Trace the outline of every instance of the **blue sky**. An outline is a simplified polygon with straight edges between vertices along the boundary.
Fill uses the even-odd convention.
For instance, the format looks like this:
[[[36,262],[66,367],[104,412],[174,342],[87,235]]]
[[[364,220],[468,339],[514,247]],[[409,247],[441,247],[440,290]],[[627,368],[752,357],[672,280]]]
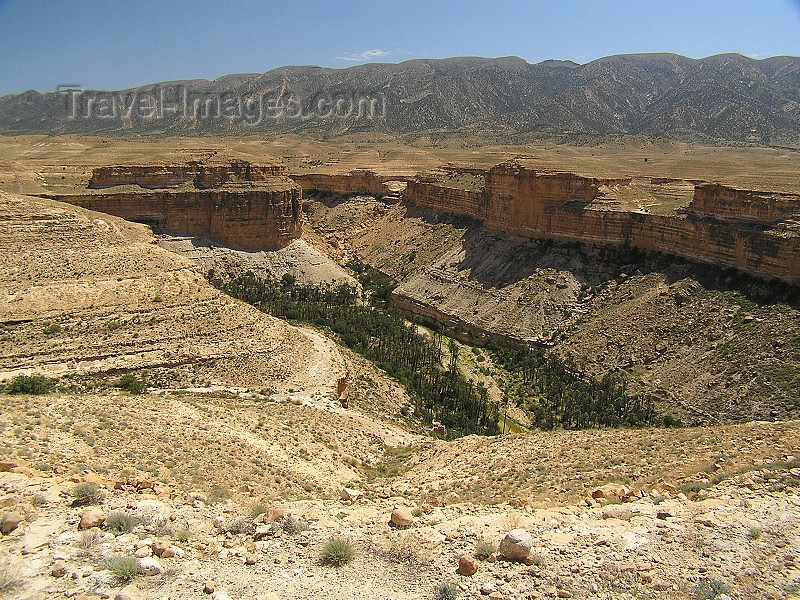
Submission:
[[[369,61],[398,62],[409,59],[472,55],[493,57],[515,55],[534,63],[551,57],[584,63],[605,55],[638,52],[673,52],[697,58],[724,52],[737,52],[759,58],[782,54],[800,55],[800,0],[633,0],[629,1],[549,0],[522,2],[494,2],[483,0],[463,0],[459,2],[421,2],[413,0],[382,2],[319,1],[240,2],[182,1],[162,2],[0,0],[0,95],[32,89],[51,92],[59,84],[81,84],[84,88],[116,89],[175,79],[212,78],[236,72],[261,72],[287,64],[312,64],[341,68]]]

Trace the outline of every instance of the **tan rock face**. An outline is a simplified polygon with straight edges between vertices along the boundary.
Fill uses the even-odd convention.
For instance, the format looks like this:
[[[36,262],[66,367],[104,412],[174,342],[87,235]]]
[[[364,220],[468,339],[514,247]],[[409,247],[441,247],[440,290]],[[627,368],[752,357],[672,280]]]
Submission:
[[[363,193],[374,194],[385,194],[393,192],[386,183],[408,179],[390,176],[380,175],[371,170],[352,170],[349,174],[326,174],[316,173],[290,176],[304,191],[314,189],[337,194]]]
[[[478,192],[448,188],[428,183],[410,182],[404,196],[419,206],[443,212],[466,215],[483,221],[488,228],[522,236],[607,245],[623,245],[666,253],[727,267],[734,267],[753,274],[774,277],[793,283],[800,280],[800,237],[785,228],[772,231],[748,227],[742,221],[773,223],[790,218],[800,212],[797,196],[738,190],[717,185],[697,186],[688,214],[668,216],[618,210],[599,210],[589,204],[601,195],[601,187],[628,185],[631,181],[587,178],[571,173],[539,172],[514,163],[504,163],[487,171],[484,190]]]
[[[533,542],[531,535],[526,531],[522,529],[514,529],[507,534],[502,540],[498,549],[498,553],[505,559],[515,561],[523,561],[530,553]]]
[[[148,188],[159,188],[177,186],[186,183],[192,183],[199,187],[216,187],[225,183],[266,181],[271,178],[285,176],[287,171],[286,166],[281,164],[265,165],[253,165],[245,161],[233,161],[227,164],[203,164],[196,162],[191,162],[184,165],[158,166],[135,166],[127,165],[102,167],[94,169],[89,185],[90,188],[102,188],[130,184]]]

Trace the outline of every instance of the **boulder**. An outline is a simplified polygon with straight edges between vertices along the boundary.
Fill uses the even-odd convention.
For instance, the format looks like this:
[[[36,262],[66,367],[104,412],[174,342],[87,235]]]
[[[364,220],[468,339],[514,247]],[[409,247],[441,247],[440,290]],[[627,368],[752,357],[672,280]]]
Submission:
[[[626,506],[615,504],[605,506],[602,510],[602,519],[618,519],[626,521],[630,520],[632,515],[631,510]]]
[[[408,527],[414,524],[414,518],[410,510],[406,507],[395,507],[391,514],[391,523],[399,527]]]
[[[0,529],[3,534],[8,534],[15,530],[25,519],[25,515],[17,511],[11,511],[4,516],[0,522]]]
[[[139,571],[141,574],[151,576],[163,574],[164,570],[158,560],[152,557],[147,557],[139,559]]]
[[[599,487],[593,490],[591,493],[592,498],[609,500],[616,499],[623,499],[631,496],[635,493],[633,490],[623,485],[611,483]]]
[[[341,493],[342,500],[346,501],[355,502],[359,499],[364,496],[363,492],[353,489],[344,487]]]
[[[506,560],[521,561],[525,559],[530,553],[533,542],[531,535],[526,531],[522,529],[514,529],[505,536],[501,542],[498,551],[499,555]]]
[[[466,576],[472,576],[477,572],[478,568],[478,563],[472,556],[468,555],[462,555],[459,560],[459,572]]]
[[[100,507],[93,506],[84,510],[80,517],[79,529],[83,530],[95,527],[101,527],[106,520],[106,516],[104,512]]]

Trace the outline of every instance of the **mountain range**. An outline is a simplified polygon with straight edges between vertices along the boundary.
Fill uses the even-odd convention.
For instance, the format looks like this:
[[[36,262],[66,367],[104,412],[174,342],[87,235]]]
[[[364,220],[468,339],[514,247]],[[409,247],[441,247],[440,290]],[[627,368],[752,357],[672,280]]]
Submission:
[[[329,137],[348,133],[377,131],[389,134],[413,134],[432,131],[455,132],[508,142],[599,136],[633,135],[700,143],[800,147],[800,57],[780,56],[759,60],[732,53],[696,59],[665,53],[608,56],[583,64],[552,59],[532,65],[517,57],[491,58],[466,57],[412,60],[396,64],[372,63],[341,69],[289,65],[260,74],[236,74],[208,80],[173,81],[119,91],[74,90],[41,94],[35,91],[0,97],[0,133],[8,135],[33,134],[164,135],[298,133]],[[347,116],[353,100],[355,111]]]

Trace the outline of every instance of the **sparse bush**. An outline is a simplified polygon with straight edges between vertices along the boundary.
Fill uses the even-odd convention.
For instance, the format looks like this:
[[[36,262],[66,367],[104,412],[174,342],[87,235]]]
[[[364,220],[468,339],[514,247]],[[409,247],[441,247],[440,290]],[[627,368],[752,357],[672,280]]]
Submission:
[[[400,563],[410,563],[420,561],[420,547],[419,543],[413,536],[406,534],[402,534],[397,537],[393,538],[387,551],[388,556],[393,562]]]
[[[323,547],[321,554],[323,562],[338,567],[350,562],[355,556],[355,546],[353,542],[347,539],[339,537],[333,537],[327,541]]]
[[[4,561],[0,566],[0,593],[5,593],[21,585],[23,581],[16,569],[7,562]]]
[[[73,500],[73,506],[80,506],[97,505],[103,502],[103,494],[100,490],[97,485],[89,482],[82,482],[73,487],[71,493]]]
[[[100,538],[100,533],[95,529],[91,529],[80,532],[75,544],[80,549],[83,554],[87,554],[99,544]]]
[[[255,518],[268,511],[268,506],[263,503],[255,503],[251,508],[250,513],[252,518]]]
[[[710,600],[719,596],[727,593],[727,587],[724,582],[714,579],[704,578],[696,585],[694,592],[696,597],[701,600]]]
[[[41,494],[35,494],[32,499],[32,505],[37,508],[45,506],[49,503],[48,499],[45,495]]]
[[[180,542],[184,543],[191,539],[191,533],[188,528],[184,528],[179,530],[175,533],[175,538]]]
[[[53,322],[47,322],[44,324],[43,333],[46,335],[51,336],[60,333],[62,329],[60,324]]]
[[[497,552],[497,547],[493,544],[482,539],[481,539],[476,542],[475,549],[475,556],[481,559],[485,559],[496,552]]]
[[[219,486],[214,486],[206,499],[206,503],[211,504],[215,504],[231,498],[231,494],[229,490],[223,487]]]
[[[288,535],[295,535],[310,528],[309,524],[302,520],[289,515],[280,520],[279,525]]]
[[[139,571],[139,566],[138,561],[135,557],[119,555],[107,559],[104,563],[104,568],[111,572],[114,579],[117,584],[126,584],[135,578]]]
[[[458,597],[461,592],[459,587],[450,583],[438,583],[434,590],[434,598],[437,600],[453,600]]]
[[[55,381],[46,377],[34,375],[29,376],[25,375],[20,375],[13,378],[5,387],[5,393],[10,394],[25,394],[40,395],[49,393],[55,387]]]
[[[242,517],[233,522],[230,526],[227,527],[227,532],[237,535],[246,535],[252,533],[254,529],[254,525],[249,519]]]
[[[126,374],[119,378],[116,386],[123,390],[127,391],[132,394],[141,394],[145,392],[147,388],[147,384],[132,374]]]
[[[141,520],[135,516],[119,511],[113,511],[106,517],[106,525],[109,531],[117,535],[131,532],[137,525],[141,523]]]
[[[533,554],[531,557],[531,564],[535,566],[540,567],[544,566],[545,562],[545,556],[541,554],[537,553],[538,554]]]
[[[748,538],[755,541],[756,540],[760,539],[762,535],[762,531],[760,528],[756,527],[750,527],[748,531]]]

